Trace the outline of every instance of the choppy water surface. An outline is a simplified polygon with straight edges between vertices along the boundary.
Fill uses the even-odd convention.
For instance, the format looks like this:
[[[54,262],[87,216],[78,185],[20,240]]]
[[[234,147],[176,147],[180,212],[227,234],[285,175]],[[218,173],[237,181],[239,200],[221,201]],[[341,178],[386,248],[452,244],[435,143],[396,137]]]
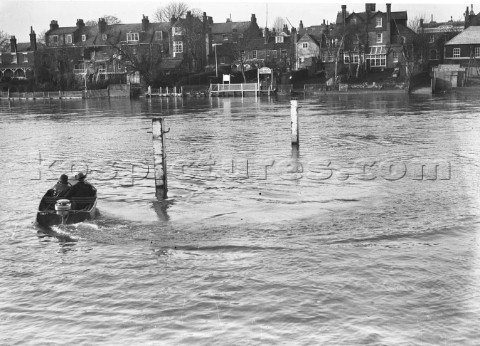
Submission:
[[[43,344],[142,344],[249,345],[253,344],[350,345],[478,345],[480,316],[480,261],[479,202],[480,100],[459,97],[413,98],[402,95],[345,96],[300,100],[300,150],[293,150],[290,141],[290,107],[288,99],[254,98],[123,100],[0,102],[0,185],[1,189],[0,228],[3,240],[0,244],[0,343],[6,345]],[[89,169],[89,180],[99,189],[99,217],[94,221],[47,231],[33,224],[39,199],[61,173]],[[166,141],[170,193],[166,201],[156,201],[152,171],[151,118],[162,115],[169,130]]]

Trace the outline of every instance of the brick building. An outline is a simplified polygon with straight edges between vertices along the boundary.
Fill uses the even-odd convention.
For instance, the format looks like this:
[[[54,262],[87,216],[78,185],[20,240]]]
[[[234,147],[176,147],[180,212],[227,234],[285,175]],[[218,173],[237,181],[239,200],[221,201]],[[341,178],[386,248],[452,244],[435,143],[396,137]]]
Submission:
[[[6,81],[12,79],[24,80],[26,79],[34,79],[35,61],[37,57],[37,44],[36,35],[32,27],[31,29],[30,34],[30,42],[26,43],[17,43],[15,36],[11,36],[9,49],[0,50],[0,81]]]

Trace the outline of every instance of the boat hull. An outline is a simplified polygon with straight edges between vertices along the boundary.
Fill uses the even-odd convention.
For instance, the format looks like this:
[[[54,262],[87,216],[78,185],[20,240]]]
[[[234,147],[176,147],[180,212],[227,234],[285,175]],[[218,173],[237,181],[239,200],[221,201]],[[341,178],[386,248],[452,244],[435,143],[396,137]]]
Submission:
[[[71,198],[72,208],[64,218],[64,224],[73,224],[95,219],[96,212],[96,197],[90,197],[86,198]],[[59,198],[52,197],[47,194],[42,199],[37,214],[36,220],[39,225],[45,227],[49,227],[63,223],[62,216],[57,214],[55,207],[55,203]]]

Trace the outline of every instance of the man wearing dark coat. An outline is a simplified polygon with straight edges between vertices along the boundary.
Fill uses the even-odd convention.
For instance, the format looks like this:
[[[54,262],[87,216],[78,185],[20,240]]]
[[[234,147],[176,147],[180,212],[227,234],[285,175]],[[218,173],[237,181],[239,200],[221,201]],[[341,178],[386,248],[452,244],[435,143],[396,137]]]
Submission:
[[[52,187],[53,191],[53,196],[58,197],[60,197],[66,194],[66,193],[69,189],[71,185],[68,182],[68,176],[64,174],[62,174],[59,179],[57,183]]]
[[[73,197],[95,197],[96,195],[96,188],[85,180],[86,176],[84,173],[80,172],[75,176],[75,178],[78,182],[71,187],[67,192],[64,197],[68,199],[70,199]]]

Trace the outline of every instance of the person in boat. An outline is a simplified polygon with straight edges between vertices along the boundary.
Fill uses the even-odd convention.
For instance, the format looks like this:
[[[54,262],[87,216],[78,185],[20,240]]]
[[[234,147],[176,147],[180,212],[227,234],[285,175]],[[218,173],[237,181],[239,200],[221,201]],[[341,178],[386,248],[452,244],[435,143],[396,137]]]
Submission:
[[[85,180],[87,176],[83,172],[79,172],[75,177],[78,182],[69,189],[64,196],[66,199],[70,199],[74,197],[95,197],[97,191],[95,187],[91,184]],[[75,207],[82,207],[84,206],[78,205]]]
[[[68,176],[64,174],[62,174],[59,179],[57,183],[52,187],[54,197],[61,197],[65,195],[69,189],[71,185],[68,182]]]

